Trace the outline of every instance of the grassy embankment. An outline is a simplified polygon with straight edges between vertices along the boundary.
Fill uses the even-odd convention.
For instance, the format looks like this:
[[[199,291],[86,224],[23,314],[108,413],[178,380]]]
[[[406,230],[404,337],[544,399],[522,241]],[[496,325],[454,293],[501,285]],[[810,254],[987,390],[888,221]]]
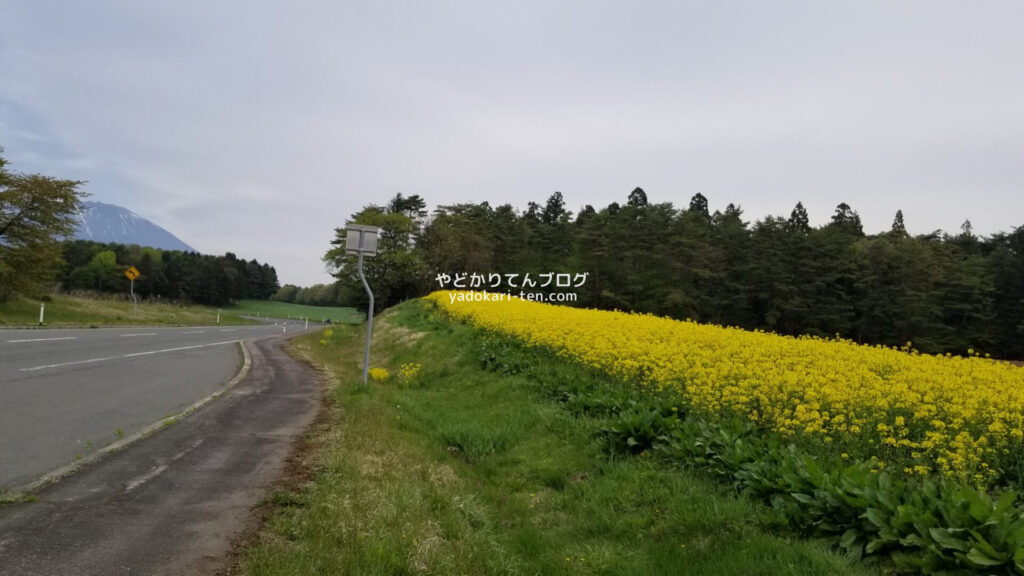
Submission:
[[[335,324],[359,323],[365,320],[365,313],[349,307],[324,307],[303,305],[267,300],[263,301],[257,300],[244,300],[230,308],[231,312],[246,315],[253,315],[258,313],[264,316],[269,315],[276,318],[308,318],[312,321],[322,321],[329,318]]]
[[[55,295],[46,303],[44,323],[48,326],[82,326],[115,324],[176,325],[200,325],[215,324],[219,310],[214,307],[145,302],[138,305],[138,315],[134,315],[131,301],[96,298],[74,297]],[[0,303],[0,325],[34,325],[38,324],[40,301],[17,298],[5,303]],[[226,309],[221,312],[220,323],[230,325],[251,324],[256,322],[241,318],[239,313]]]
[[[207,306],[174,304],[170,303],[140,302],[137,314],[133,313],[132,303],[126,300],[55,295],[45,306],[44,325],[52,327],[69,326],[130,325],[211,325],[216,323],[219,312],[221,325],[243,325],[257,322],[241,316],[262,315],[283,318],[308,317],[315,322],[330,317],[334,323],[357,323],[363,320],[364,314],[352,308],[332,307],[314,307],[270,301],[245,300],[234,306],[220,308]],[[7,303],[0,303],[0,326],[33,326],[38,324],[40,302],[16,297]]]
[[[575,416],[550,401],[525,374],[499,373],[482,368],[487,351],[472,328],[437,319],[421,301],[413,301],[384,313],[376,324],[373,365],[392,372],[387,382],[361,384],[362,327],[341,326],[330,336],[311,334],[294,341],[297,352],[325,366],[332,377],[326,418],[310,439],[312,480],[301,488],[280,491],[267,501],[275,508],[261,536],[245,550],[242,563],[247,574],[525,574],[864,575],[874,573],[829,549],[826,545],[771,530],[757,505],[692,472],[645,458],[608,458],[594,442],[603,420],[590,416]],[[524,372],[543,370],[571,379],[587,376],[573,365],[552,360]],[[398,377],[403,364],[422,364],[419,374],[407,379]]]

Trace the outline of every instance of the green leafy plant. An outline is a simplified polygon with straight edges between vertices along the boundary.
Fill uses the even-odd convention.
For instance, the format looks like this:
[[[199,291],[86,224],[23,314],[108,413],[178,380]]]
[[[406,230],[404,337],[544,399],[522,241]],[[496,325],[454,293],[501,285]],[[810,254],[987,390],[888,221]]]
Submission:
[[[811,536],[828,538],[852,555],[865,557],[899,573],[1024,575],[1024,514],[1013,489],[991,494],[952,480],[937,478],[909,478],[884,471],[875,460],[851,462],[839,455],[795,444],[748,421],[736,418],[715,419],[689,412],[678,398],[653,390],[639,391],[581,367],[562,362],[562,369],[536,359],[552,352],[531,349],[516,341],[487,336],[481,346],[482,366],[493,371],[528,375],[541,392],[573,414],[601,418],[594,435],[601,450],[614,455],[652,454],[668,462],[697,467],[764,504],[769,519],[775,524]]]

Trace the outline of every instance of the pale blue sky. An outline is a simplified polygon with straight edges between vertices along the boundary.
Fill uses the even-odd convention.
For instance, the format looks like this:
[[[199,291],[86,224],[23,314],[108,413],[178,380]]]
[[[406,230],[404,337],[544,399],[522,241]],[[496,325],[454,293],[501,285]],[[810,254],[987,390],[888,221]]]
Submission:
[[[622,200],[637,185],[653,200],[685,205],[697,190],[709,197],[713,209],[738,202],[749,219],[788,212],[802,200],[818,224],[843,200],[859,211],[869,233],[887,228],[900,208],[912,233],[956,229],[968,217],[982,235],[1024,223],[1024,2],[766,2],[384,2],[0,1],[0,141],[15,169],[87,180],[92,199],[122,205],[164,226],[201,251],[255,257],[277,266],[282,282],[305,284],[330,280],[319,261],[336,227],[366,202],[383,202],[396,192],[419,194],[435,204],[485,200],[521,206],[562,190],[570,209]]]

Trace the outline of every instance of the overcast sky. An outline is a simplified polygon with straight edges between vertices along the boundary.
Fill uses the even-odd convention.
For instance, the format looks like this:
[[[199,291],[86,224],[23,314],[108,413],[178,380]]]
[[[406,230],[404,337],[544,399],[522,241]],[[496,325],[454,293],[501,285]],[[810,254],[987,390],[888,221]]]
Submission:
[[[1024,224],[1024,1],[680,2],[479,2],[30,1],[0,0],[0,144],[15,170],[86,180],[91,199],[124,206],[163,226],[205,254],[231,252],[274,264],[282,281],[304,285],[330,280],[320,260],[336,228],[367,202],[383,203],[397,192],[422,195],[433,205],[484,200],[523,207],[561,190],[571,210],[622,200],[637,185],[654,201],[683,205],[700,190],[714,209],[738,202],[749,220],[788,212],[802,200],[816,223],[823,223],[843,200],[859,211],[869,233],[888,228],[897,209],[903,209],[910,233],[957,229],[966,217],[982,235]]]

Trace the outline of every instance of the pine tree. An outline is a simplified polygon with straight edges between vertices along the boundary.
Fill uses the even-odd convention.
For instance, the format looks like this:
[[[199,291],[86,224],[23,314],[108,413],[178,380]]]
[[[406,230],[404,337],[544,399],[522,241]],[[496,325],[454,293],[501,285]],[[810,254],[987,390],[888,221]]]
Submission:
[[[802,203],[798,202],[791,213],[789,218],[786,223],[788,231],[793,233],[806,234],[811,230],[808,213]]]
[[[627,206],[640,207],[648,206],[648,199],[646,194],[642,188],[637,187],[628,195]]]
[[[895,236],[903,237],[907,236],[902,210],[897,210],[894,220],[891,227],[890,233]]]
[[[844,232],[859,236],[863,236],[863,231],[861,221],[859,215],[847,203],[839,203],[829,225]]]
[[[706,219],[710,219],[709,206],[707,198],[699,192],[691,198],[688,211],[699,215]]]
[[[571,214],[565,210],[565,202],[562,193],[556,191],[549,197],[541,214],[541,221],[545,224],[551,225],[567,221]]]

